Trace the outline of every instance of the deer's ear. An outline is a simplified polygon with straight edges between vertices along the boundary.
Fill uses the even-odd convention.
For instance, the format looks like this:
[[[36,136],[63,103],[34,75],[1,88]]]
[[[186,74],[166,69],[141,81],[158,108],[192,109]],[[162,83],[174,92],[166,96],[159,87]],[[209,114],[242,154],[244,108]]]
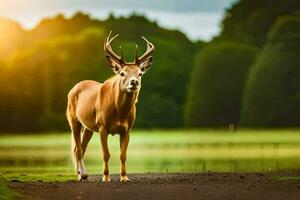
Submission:
[[[106,58],[107,62],[111,68],[112,68],[115,73],[119,73],[119,72],[121,69],[121,65],[115,60],[111,57],[107,55],[105,58]]]
[[[143,73],[144,73],[148,70],[149,70],[153,62],[153,59],[151,55],[150,57],[143,61],[140,65],[141,66],[139,66]]]

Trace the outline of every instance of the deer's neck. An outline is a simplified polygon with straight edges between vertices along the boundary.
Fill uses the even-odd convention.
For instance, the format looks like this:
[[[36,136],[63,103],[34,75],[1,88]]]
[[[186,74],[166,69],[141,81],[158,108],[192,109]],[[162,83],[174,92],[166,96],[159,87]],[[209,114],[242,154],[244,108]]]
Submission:
[[[122,91],[119,86],[115,88],[116,92],[116,96],[115,103],[117,110],[118,114],[119,114],[124,117],[127,117],[131,111],[136,102],[139,92],[138,90],[134,92],[130,92]]]

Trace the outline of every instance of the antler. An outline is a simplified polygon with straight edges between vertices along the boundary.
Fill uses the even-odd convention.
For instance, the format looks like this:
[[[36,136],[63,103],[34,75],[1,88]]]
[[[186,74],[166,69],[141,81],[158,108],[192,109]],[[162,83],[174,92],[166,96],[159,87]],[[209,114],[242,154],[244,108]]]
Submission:
[[[110,36],[112,32],[111,30],[110,32],[106,39],[104,43],[104,49],[107,55],[114,59],[116,61],[121,64],[124,63],[122,48],[120,45],[121,56],[119,56],[115,53],[114,52],[112,49],[111,45],[110,45],[113,40],[120,35],[118,34],[116,35],[110,39]]]
[[[135,63],[138,64],[142,63],[144,61],[150,57],[152,56],[150,55],[154,52],[155,48],[153,44],[149,42],[146,38],[142,36],[142,40],[143,39],[146,41],[147,45],[147,49],[146,51],[142,56],[138,57],[138,47],[136,44],[136,54]]]

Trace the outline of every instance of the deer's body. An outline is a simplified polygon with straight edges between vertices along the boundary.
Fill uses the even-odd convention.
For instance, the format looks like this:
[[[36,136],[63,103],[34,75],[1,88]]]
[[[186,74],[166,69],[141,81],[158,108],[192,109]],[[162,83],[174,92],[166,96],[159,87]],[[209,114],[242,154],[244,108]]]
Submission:
[[[103,158],[103,176],[102,180],[106,182],[110,181],[109,174],[108,163],[110,155],[107,143],[108,134],[120,133],[120,145],[121,153],[120,157],[121,163],[121,174],[120,179],[123,183],[129,181],[126,175],[126,169],[125,165],[126,159],[126,153],[130,136],[130,131],[136,118],[136,109],[135,105],[139,94],[141,83],[141,75],[146,72],[152,63],[152,58],[150,55],[154,50],[154,46],[145,39],[147,43],[147,52],[141,57],[136,56],[135,62],[131,63],[126,63],[123,58],[116,55],[112,50],[110,46],[111,41],[116,37],[109,39],[110,33],[103,47],[107,53],[106,58],[116,75],[107,80],[103,83],[88,80],[80,82],[71,89],[68,95],[67,118],[72,131],[72,146],[71,148],[75,170],[78,175],[78,180],[83,180],[87,179],[87,172],[84,165],[83,158],[87,146],[92,136],[93,132],[99,132],[102,146]],[[81,140],[81,134],[83,134],[83,138]]]
[[[84,127],[90,130],[98,133],[100,128],[104,128],[108,133],[112,134],[119,133],[123,133],[129,131],[132,126],[135,119],[136,113],[135,103],[138,96],[138,90],[132,93],[122,92],[119,87],[119,76],[114,76],[103,83],[99,83],[95,81],[83,81],[77,84],[73,87],[69,93],[68,98],[69,99],[68,104],[70,113],[67,115],[71,115],[72,118],[76,118]]]

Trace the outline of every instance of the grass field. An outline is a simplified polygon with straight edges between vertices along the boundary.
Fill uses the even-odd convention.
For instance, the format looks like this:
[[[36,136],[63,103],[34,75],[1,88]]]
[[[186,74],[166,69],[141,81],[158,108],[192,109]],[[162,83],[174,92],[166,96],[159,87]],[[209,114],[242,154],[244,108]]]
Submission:
[[[5,183],[1,180],[0,181],[0,199],[5,200],[7,200],[11,198],[10,195],[11,193],[9,189]]]
[[[156,130],[152,131],[135,131],[132,133],[128,153],[127,169],[129,173],[162,172],[204,172],[208,171],[227,172],[254,172],[277,171],[300,171],[300,134],[299,130],[279,130],[243,131],[231,132],[219,130],[168,130],[168,131]],[[70,133],[29,134],[5,134],[0,136],[0,176],[7,180],[66,180],[75,179],[72,165],[70,157]],[[98,174],[102,171],[102,163],[101,148],[98,133],[95,133],[88,147],[85,159],[85,163],[89,173]],[[119,153],[119,135],[109,136],[109,143],[111,155],[110,166],[111,173],[118,173],[120,168]]]

